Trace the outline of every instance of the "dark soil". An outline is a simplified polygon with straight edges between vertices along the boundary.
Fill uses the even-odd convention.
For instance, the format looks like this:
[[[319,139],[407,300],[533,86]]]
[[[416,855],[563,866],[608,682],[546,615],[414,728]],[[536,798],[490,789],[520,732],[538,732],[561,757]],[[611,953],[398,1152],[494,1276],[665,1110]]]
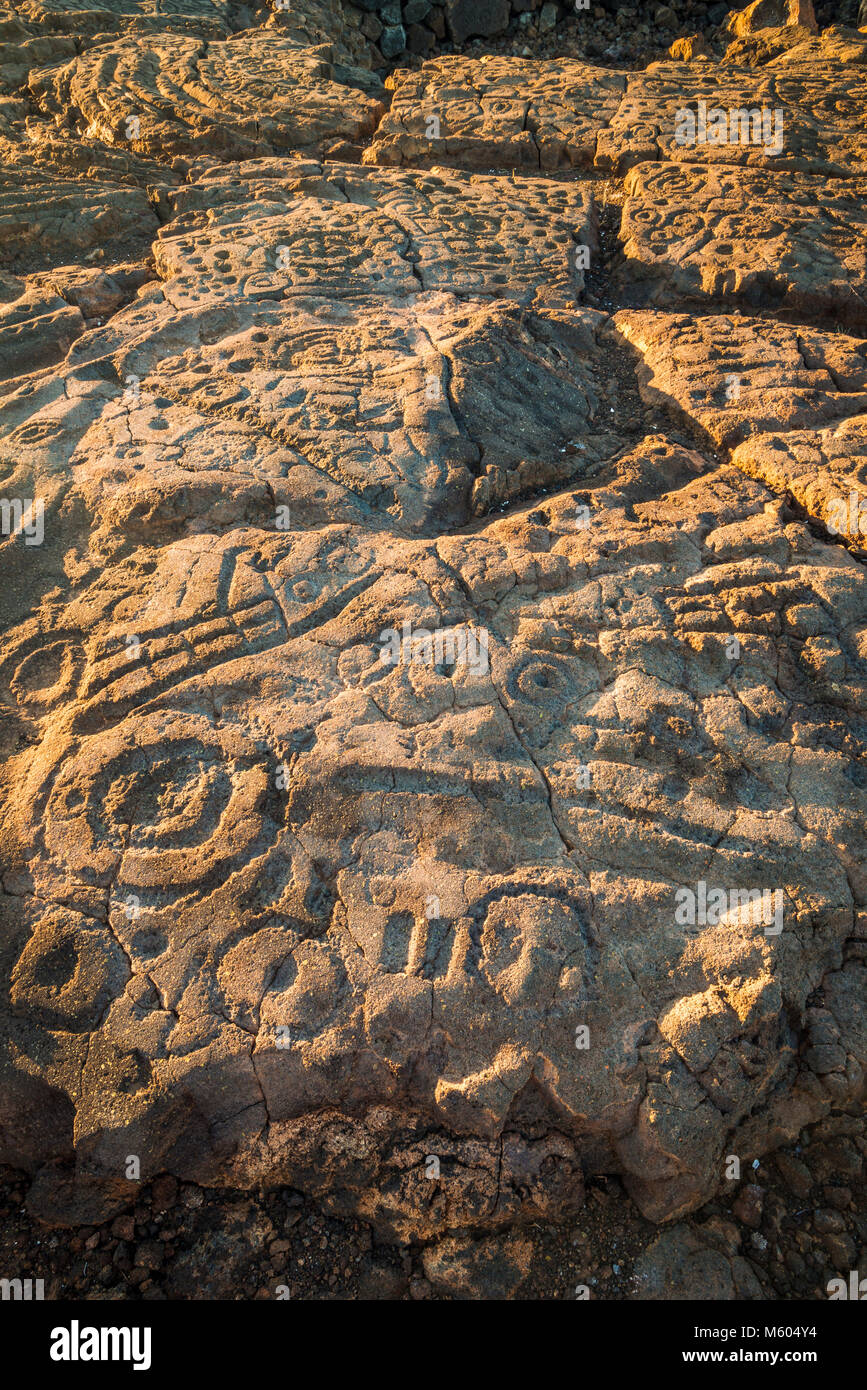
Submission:
[[[45,1299],[132,1300],[361,1300],[452,1299],[446,1286],[435,1287],[425,1275],[423,1247],[385,1245],[366,1224],[335,1218],[314,1201],[290,1189],[244,1192],[203,1189],[165,1176],[135,1188],[127,1211],[102,1225],[70,1230],[44,1227],[28,1211],[26,1177],[7,1173],[0,1187],[0,1276],[45,1279]],[[867,1276],[867,1196],[863,1179],[867,1142],[866,1116],[838,1113],[803,1132],[798,1143],[744,1171],[686,1223],[712,1248],[747,1260],[768,1300],[827,1300],[827,1281],[855,1269]],[[584,1208],[569,1224],[531,1226],[499,1235],[505,1249],[516,1234],[533,1245],[527,1274],[491,1271],[490,1260],[471,1277],[468,1296],[480,1299],[569,1300],[583,1283],[595,1299],[619,1301],[642,1297],[633,1266],[660,1232],[637,1211],[616,1178],[591,1179]],[[702,1298],[702,1290],[687,1290],[690,1297]]]

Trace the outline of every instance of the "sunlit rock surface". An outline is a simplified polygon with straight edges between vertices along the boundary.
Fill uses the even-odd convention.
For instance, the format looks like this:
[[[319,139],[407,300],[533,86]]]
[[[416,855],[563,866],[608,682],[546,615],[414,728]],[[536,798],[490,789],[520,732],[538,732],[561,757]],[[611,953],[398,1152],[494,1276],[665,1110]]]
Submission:
[[[0,193],[0,457],[4,506],[0,541],[3,1029],[0,1160],[35,1174],[41,1204],[58,1214],[72,1191],[106,1212],[126,1193],[126,1162],[215,1184],[295,1183],[403,1238],[568,1214],[582,1204],[584,1174],[618,1171],[645,1215],[660,1221],[690,1212],[723,1182],[725,1155],[760,1155],[863,1091],[867,1036],[864,1012],[867,345],[863,195],[864,36],[806,39],[763,67],[669,64],[627,74],[561,61],[434,59],[379,91],[327,3],[238,32],[232,4],[103,2],[92,24],[59,0],[38,0],[2,20],[0,128],[7,167]],[[677,112],[697,105],[783,109],[784,146],[676,144]]]

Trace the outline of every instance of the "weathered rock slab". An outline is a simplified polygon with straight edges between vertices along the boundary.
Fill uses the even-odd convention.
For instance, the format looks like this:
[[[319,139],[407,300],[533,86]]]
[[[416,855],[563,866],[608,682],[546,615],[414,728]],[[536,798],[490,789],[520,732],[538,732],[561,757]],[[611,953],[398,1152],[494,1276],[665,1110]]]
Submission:
[[[863,413],[867,404],[867,340],[735,314],[699,315],[625,310],[614,316],[613,331],[638,352],[637,374],[644,398],[670,408],[678,417],[691,421],[716,445],[730,447],[757,433],[814,427]]]
[[[124,1203],[130,1154],[154,1174],[240,1188],[288,1182],[399,1241],[441,1240],[424,1261],[428,1288],[454,1298],[472,1293],[471,1255],[492,1298],[522,1287],[531,1253],[520,1231],[469,1244],[466,1233],[576,1216],[589,1174],[618,1173],[647,1219],[677,1221],[719,1190],[728,1154],[757,1157],[865,1094],[864,960],[867,589],[861,540],[867,404],[862,193],[865,42],[847,31],[791,41],[738,63],[667,63],[629,74],[564,60],[438,58],[391,79],[388,114],[329,0],[312,0],[239,31],[235,6],[119,0],[81,16],[59,0],[34,0],[5,28],[0,133],[10,168],[0,189],[0,789],[0,1159],[33,1174],[32,1206],[46,1221],[93,1222]],[[672,1229],[637,1269],[643,1297],[758,1297],[748,1266],[705,1227]],[[782,112],[781,141],[731,138],[731,112]],[[726,114],[726,141],[681,138],[703,107]],[[625,190],[620,260],[612,213]]]
[[[825,316],[843,324],[864,327],[867,322],[867,184],[859,180],[828,180],[820,176],[716,166],[682,165],[676,168],[647,163],[634,168],[625,179],[625,197],[620,234],[624,260],[617,273],[620,287],[646,286],[647,301],[668,307],[674,295],[683,302],[709,300],[805,318]]]
[[[479,63],[460,57],[431,59],[417,72],[400,72],[387,80],[394,93],[387,114],[378,127],[375,141],[364,155],[365,162],[390,165],[452,163],[478,168],[592,168],[598,134],[617,111],[627,81],[622,75],[565,59],[547,65],[519,59],[490,57]]]
[[[341,139],[355,141],[371,135],[383,110],[379,102],[359,91],[333,82],[329,47],[302,49],[288,37],[244,33],[227,42],[208,43],[170,33],[147,39],[123,38],[89,49],[61,68],[48,68],[30,76],[29,88],[33,101],[48,115],[63,115],[80,135],[115,147],[129,144],[136,154],[160,156],[220,151],[227,158],[292,149],[315,150]]]

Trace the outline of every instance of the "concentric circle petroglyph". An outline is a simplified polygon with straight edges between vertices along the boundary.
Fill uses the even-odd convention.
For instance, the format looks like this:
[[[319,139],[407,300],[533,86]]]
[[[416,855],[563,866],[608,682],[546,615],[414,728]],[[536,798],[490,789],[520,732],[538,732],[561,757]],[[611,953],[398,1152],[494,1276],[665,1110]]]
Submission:
[[[1,1162],[44,1172],[61,1149],[107,1189],[134,1153],[145,1171],[241,1187],[288,1183],[331,1196],[402,1240],[575,1212],[586,1175],[618,1172],[647,1217],[663,1221],[693,1210],[719,1190],[726,1155],[758,1156],[863,1092],[867,1053],[863,1024],[867,478],[867,328],[863,215],[865,35],[817,35],[759,60],[611,70],[568,59],[437,56],[380,84],[328,0],[235,31],[236,7],[112,2],[81,40],[15,80],[0,104],[0,141],[19,170],[31,145],[41,153],[32,181],[0,192],[0,327],[2,914],[10,971]],[[702,108],[784,110],[783,144],[677,140]],[[16,1121],[50,1086],[62,1099],[63,1133],[16,1152]],[[59,41],[61,3],[33,3],[24,20]],[[33,245],[41,199],[80,227],[64,242],[56,218]],[[457,1174],[447,1190],[425,1177],[426,1155],[441,1152]],[[132,218],[143,245],[119,257]]]
[[[99,1027],[111,1002],[121,992],[130,971],[121,948],[98,922],[80,918],[77,914],[48,907],[41,913],[23,951],[14,965],[11,978],[10,1001],[15,1011],[32,1016],[42,1027],[62,1033],[89,1033]]]
[[[235,865],[244,864],[267,846],[275,831],[266,814],[267,772],[255,750],[240,736],[216,729],[200,716],[174,715],[134,716],[106,735],[94,735],[68,756],[41,786],[33,812],[38,815],[46,859],[58,874],[80,883],[157,896],[181,898],[193,892],[203,895],[226,880]]]

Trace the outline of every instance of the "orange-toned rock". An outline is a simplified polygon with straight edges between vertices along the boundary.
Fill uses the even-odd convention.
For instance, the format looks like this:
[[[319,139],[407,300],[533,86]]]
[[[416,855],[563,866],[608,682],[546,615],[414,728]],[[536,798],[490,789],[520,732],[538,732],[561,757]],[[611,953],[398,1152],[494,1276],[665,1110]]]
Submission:
[[[27,1204],[42,1220],[94,1224],[133,1202],[138,1272],[169,1270],[177,1182],[302,1188],[426,1251],[415,1294],[496,1295],[532,1278],[532,1244],[495,1228],[575,1217],[589,1175],[617,1172],[648,1220],[676,1221],[719,1191],[728,1155],[761,1154],[833,1110],[846,1121],[865,1091],[867,573],[864,566],[867,388],[863,117],[867,44],[855,30],[792,39],[759,66],[668,61],[627,73],[567,59],[440,57],[389,79],[390,109],[331,0],[299,0],[268,15],[220,0],[114,0],[82,12],[61,0],[26,0],[0,31],[0,905],[0,1162],[34,1177]],[[756,1295],[752,1271],[711,1223],[658,1242],[630,1285],[655,1298],[702,1282],[721,1298]],[[227,1227],[261,1253],[277,1231],[240,1200]],[[137,1183],[160,1175],[144,1230]]]
[[[799,26],[814,34],[818,31],[812,0],[753,0],[746,8],[730,15],[726,24],[727,31],[736,37],[743,37],[761,30],[793,26]]]
[[[712,51],[703,34],[699,33],[691,36],[678,38],[669,46],[668,54],[673,60],[689,62],[699,59],[711,59]]]

